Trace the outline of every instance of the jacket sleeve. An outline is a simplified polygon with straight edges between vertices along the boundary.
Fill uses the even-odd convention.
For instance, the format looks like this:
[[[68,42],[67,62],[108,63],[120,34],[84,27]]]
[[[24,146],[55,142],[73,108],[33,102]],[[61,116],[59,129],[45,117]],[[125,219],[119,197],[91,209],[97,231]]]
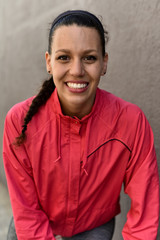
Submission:
[[[15,139],[19,134],[21,125],[19,123],[19,132],[18,129],[18,124],[19,120],[13,112],[9,112],[6,118],[5,122],[3,144],[3,156],[4,164],[8,186],[11,202],[15,224],[17,236],[19,240],[55,240],[52,230],[49,223],[49,219],[39,204],[38,199],[36,192],[36,188],[34,183],[34,179],[32,175],[32,169],[27,154],[24,144],[19,147],[14,147],[13,143]]]
[[[130,210],[127,215],[127,221],[123,229],[122,233],[124,240],[156,240],[157,232],[158,228],[159,214],[159,183],[158,170],[155,150],[154,145],[153,133],[147,120],[142,111],[139,115],[138,120],[133,129],[134,138],[130,161],[129,160],[128,166],[125,177],[124,186],[124,190],[126,194],[128,194],[131,199],[131,206]]]

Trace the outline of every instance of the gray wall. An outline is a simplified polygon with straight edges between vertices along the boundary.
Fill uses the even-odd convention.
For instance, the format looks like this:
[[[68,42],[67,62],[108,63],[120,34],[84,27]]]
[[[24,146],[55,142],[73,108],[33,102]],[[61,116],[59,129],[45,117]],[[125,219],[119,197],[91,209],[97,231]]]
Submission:
[[[2,147],[3,124],[5,116],[10,107],[16,103],[29,97],[37,92],[41,83],[47,76],[45,68],[45,61],[44,54],[47,48],[47,39],[49,24],[57,14],[64,10],[73,9],[84,9],[89,10],[99,16],[103,16],[103,21],[110,33],[110,42],[108,46],[109,60],[107,76],[101,81],[101,87],[115,94],[124,99],[134,103],[140,106],[146,115],[152,127],[154,134],[159,167],[160,169],[160,133],[160,52],[160,0],[101,0],[97,1],[89,0],[70,0],[66,1],[62,0],[0,0],[0,87],[0,143]],[[121,240],[121,230],[126,218],[126,213],[129,208],[129,198],[122,193],[122,214],[118,216],[116,230],[113,240]],[[5,185],[6,183],[3,167],[2,156],[0,159],[0,179]]]

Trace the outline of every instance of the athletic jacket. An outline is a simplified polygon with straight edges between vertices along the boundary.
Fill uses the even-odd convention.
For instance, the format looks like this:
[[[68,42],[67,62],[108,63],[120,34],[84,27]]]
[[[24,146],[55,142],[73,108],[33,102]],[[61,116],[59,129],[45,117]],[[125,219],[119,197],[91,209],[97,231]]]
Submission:
[[[4,163],[13,212],[17,234],[19,240],[55,240],[54,235],[71,236],[76,234],[96,227],[105,223],[120,213],[119,197],[122,185],[124,182],[124,191],[131,199],[131,208],[127,216],[127,221],[122,232],[124,240],[155,240],[157,235],[159,206],[159,189],[157,165],[152,132],[148,122],[142,111],[138,107],[119,98],[105,91],[97,89],[96,98],[94,105],[90,114],[81,119],[64,116],[61,111],[56,89],[55,90],[45,105],[41,107],[29,124],[26,132],[27,138],[24,144],[17,148],[13,144],[15,137],[19,136],[22,128],[24,118],[33,98],[27,100],[14,106],[8,113],[5,122],[3,151]]]

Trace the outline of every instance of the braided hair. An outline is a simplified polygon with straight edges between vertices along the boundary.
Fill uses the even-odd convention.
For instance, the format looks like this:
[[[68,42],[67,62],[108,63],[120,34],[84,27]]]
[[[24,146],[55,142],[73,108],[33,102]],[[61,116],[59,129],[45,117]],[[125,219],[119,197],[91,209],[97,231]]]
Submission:
[[[31,121],[32,117],[36,114],[41,106],[44,105],[51,95],[55,88],[55,87],[52,76],[49,80],[48,80],[44,81],[44,82],[39,92],[35,98],[34,98],[26,115],[24,119],[24,123],[22,127],[22,131],[20,135],[16,138],[16,145],[19,146],[23,143],[26,138],[26,134],[25,133],[27,129],[27,124]]]
[[[105,31],[101,22],[95,15],[87,11],[79,10],[74,10],[70,11],[67,11],[63,13],[60,14],[53,22],[50,29],[48,43],[48,52],[51,56],[52,53],[51,48],[55,30],[59,27],[62,26],[67,26],[75,24],[79,26],[89,27],[94,28],[98,31],[100,37],[102,50],[102,54],[104,57],[105,53],[105,43],[107,43],[109,39],[107,30]],[[55,88],[53,77],[52,77],[48,80],[44,81],[44,82],[40,91],[37,95],[33,100],[27,113],[24,119],[24,123],[22,127],[22,131],[20,135],[16,138],[16,140],[15,145],[19,146],[25,141],[26,137],[26,132],[28,123],[30,122],[33,117],[38,111],[41,106],[44,105],[51,95]]]

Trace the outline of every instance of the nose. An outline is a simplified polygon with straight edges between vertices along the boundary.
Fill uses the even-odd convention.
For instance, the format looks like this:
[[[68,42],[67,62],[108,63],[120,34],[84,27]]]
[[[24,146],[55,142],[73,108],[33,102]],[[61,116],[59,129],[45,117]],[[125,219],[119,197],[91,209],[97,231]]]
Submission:
[[[76,77],[80,77],[84,76],[84,67],[82,62],[81,59],[74,59],[71,64],[70,67],[70,73],[71,75]]]

